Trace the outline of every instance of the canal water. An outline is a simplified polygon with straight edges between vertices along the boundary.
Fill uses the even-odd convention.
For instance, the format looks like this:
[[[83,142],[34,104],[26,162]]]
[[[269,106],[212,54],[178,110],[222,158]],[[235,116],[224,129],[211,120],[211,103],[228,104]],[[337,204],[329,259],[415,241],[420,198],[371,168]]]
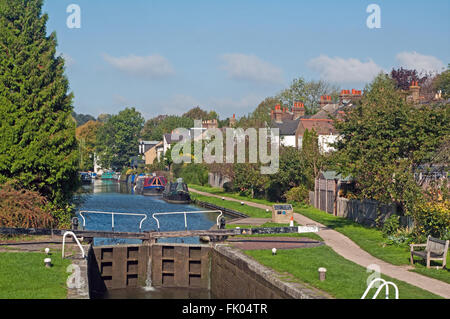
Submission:
[[[85,211],[106,212],[145,214],[147,218],[142,223],[142,231],[157,230],[157,221],[152,217],[152,213],[185,212],[202,211],[206,209],[186,204],[171,204],[166,202],[159,196],[146,196],[134,194],[132,187],[125,183],[121,183],[114,181],[109,181],[95,180],[92,184],[83,186],[83,193],[80,197],[80,203],[77,210],[80,227],[83,226],[83,219],[79,212]],[[82,213],[85,223],[85,229],[89,230],[112,231],[112,214]],[[217,221],[218,213],[201,213],[197,214],[187,214],[187,225],[189,230],[203,230],[211,228]],[[144,218],[144,216],[123,215],[114,215],[114,231],[121,232],[139,232],[140,223]],[[183,213],[178,215],[156,216],[160,224],[160,231],[176,231],[185,229],[185,222]],[[106,245],[125,244],[140,244],[142,240],[124,239],[116,239],[94,238],[94,246]],[[183,238],[160,239],[159,242],[166,242],[187,243],[192,244],[199,243],[198,237],[187,237]]]
[[[162,200],[160,196],[146,196],[134,194],[132,186],[114,181],[94,180],[92,184],[83,186],[81,192],[77,209],[79,222],[79,226],[83,227],[83,219],[80,215],[80,211],[111,212],[145,214],[146,218],[142,224],[142,231],[157,230],[157,221],[151,217],[153,213],[202,211],[206,209],[192,205],[180,204],[171,204]],[[105,293],[104,299],[211,299],[210,291],[203,289],[156,288],[150,286],[145,288],[112,290]],[[111,214],[101,214],[83,213],[86,230],[112,231],[112,226]],[[197,214],[187,214],[187,224],[189,230],[202,230],[211,228],[216,222],[219,213],[201,213]],[[121,232],[139,232],[139,225],[144,216],[136,216],[114,215],[114,231]],[[185,230],[184,214],[178,215],[158,216],[161,231]],[[125,244],[140,244],[142,240],[94,238],[94,246]],[[186,237],[182,238],[159,239],[158,242],[184,243],[195,244],[199,243],[199,237]]]

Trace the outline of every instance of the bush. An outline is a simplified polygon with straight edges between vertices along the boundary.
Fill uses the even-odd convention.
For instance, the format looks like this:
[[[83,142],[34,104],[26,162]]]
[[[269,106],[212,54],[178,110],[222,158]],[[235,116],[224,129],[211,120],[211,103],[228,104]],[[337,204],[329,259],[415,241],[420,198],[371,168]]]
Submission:
[[[305,186],[301,185],[300,186],[291,188],[290,190],[285,193],[284,197],[285,197],[287,202],[296,203],[307,204],[309,201],[309,191]]]
[[[415,232],[417,236],[422,236],[427,237],[429,234],[433,237],[440,238],[442,239],[449,236],[450,228],[450,200],[446,200],[444,201],[431,201],[418,204],[415,208],[414,212],[415,228]]]
[[[46,228],[50,227],[55,223],[55,219],[50,212],[50,207],[46,199],[36,191],[32,191],[18,188],[9,183],[0,186],[0,227],[23,228]]]
[[[395,215],[393,215],[391,216],[385,220],[384,224],[382,227],[382,232],[384,237],[388,237],[394,235],[399,229],[400,224],[399,223],[399,216]]]
[[[409,244],[414,242],[416,238],[415,237],[413,233],[408,229],[405,229],[401,228],[403,229],[398,229],[395,233],[387,236],[387,240],[385,242],[386,244],[391,245],[409,245]]]
[[[226,182],[223,184],[223,188],[225,192],[230,193],[234,191],[234,186],[232,182]]]
[[[184,182],[188,184],[194,184],[203,186],[207,184],[208,182],[208,170],[206,166],[202,164],[187,164],[181,168],[177,176],[183,178]]]

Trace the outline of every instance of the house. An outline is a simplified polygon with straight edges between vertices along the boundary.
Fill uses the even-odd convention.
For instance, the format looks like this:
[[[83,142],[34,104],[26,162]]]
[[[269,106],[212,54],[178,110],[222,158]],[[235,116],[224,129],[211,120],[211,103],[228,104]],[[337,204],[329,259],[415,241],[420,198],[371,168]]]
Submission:
[[[304,103],[298,102],[294,102],[294,107],[293,105],[292,111],[285,107],[281,108],[279,104],[275,106],[275,110],[271,110],[271,127],[279,129],[280,142],[279,140],[280,145],[287,146],[296,147],[296,131],[300,121],[301,117],[305,115]]]
[[[147,141],[139,140],[139,154],[141,155],[145,154],[148,150],[152,148],[159,143],[161,142],[157,141]]]
[[[152,165],[155,161],[156,160],[159,162],[161,160],[163,151],[163,147],[164,143],[161,141],[154,145],[150,148],[144,153],[145,165]]]
[[[346,109],[350,108],[362,98],[362,91],[354,90],[342,90],[340,94],[338,103],[333,103],[331,95],[322,95],[319,102],[320,111],[313,115],[305,115],[305,110],[303,102],[296,101],[291,109],[285,107],[281,108],[279,104],[275,106],[275,109],[271,111],[271,128],[279,128],[280,138],[279,145],[300,148],[302,147],[303,134],[306,130],[310,131],[315,130],[318,135],[319,148],[321,152],[326,153],[334,150],[331,146],[332,143],[336,142],[339,136],[333,124],[332,117],[341,118],[345,113]]]

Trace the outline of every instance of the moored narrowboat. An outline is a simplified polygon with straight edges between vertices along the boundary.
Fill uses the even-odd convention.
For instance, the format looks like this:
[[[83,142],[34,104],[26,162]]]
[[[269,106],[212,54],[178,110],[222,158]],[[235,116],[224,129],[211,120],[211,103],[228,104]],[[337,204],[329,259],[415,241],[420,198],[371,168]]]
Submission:
[[[137,178],[136,186],[135,190],[137,194],[146,195],[161,195],[163,192],[167,183],[167,179],[163,176],[153,176],[151,177],[141,176]]]
[[[168,183],[163,193],[163,199],[168,202],[170,203],[181,204],[187,204],[191,202],[191,200],[187,184],[183,182],[183,178],[179,178],[176,182],[172,182]]]

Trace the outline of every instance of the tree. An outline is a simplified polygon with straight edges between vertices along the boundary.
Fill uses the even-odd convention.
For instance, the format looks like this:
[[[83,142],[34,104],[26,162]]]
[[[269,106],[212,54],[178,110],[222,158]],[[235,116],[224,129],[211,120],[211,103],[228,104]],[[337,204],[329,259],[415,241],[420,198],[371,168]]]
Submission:
[[[300,77],[293,80],[289,88],[286,89],[279,93],[275,98],[279,100],[286,107],[291,107],[294,101],[301,101],[304,103],[305,109],[306,114],[315,114],[319,109],[319,105],[320,97],[324,95],[330,95],[336,99],[338,95],[339,88],[331,85],[323,81],[311,81],[307,82],[304,78]]]
[[[161,141],[164,134],[171,133],[174,129],[179,128],[192,128],[194,124],[194,120],[188,117],[182,117],[171,115],[173,116],[159,116],[155,118],[148,120],[145,124],[140,134],[142,139]]]
[[[305,177],[305,186],[310,190],[314,190],[314,184],[315,178],[317,178],[321,170],[323,170],[325,166],[326,162],[325,156],[320,153],[318,141],[318,136],[315,130],[310,131],[306,129],[303,136],[302,143],[302,148],[300,154],[300,160],[303,165],[303,169]]]
[[[341,135],[341,139],[334,145],[338,151],[336,164],[338,171],[346,175],[351,174],[357,181],[360,192],[360,197],[375,199],[387,204],[395,202],[407,213],[411,212],[421,196],[421,191],[414,179],[414,173],[420,165],[429,163],[434,155],[434,150],[438,148],[443,138],[449,135],[450,121],[448,106],[442,105],[431,105],[413,106],[407,103],[400,92],[396,91],[396,83],[386,75],[380,74],[366,89],[366,93],[362,99],[362,103],[347,113],[343,120],[335,120],[335,126]]]
[[[76,121],[77,127],[83,125],[89,121],[95,121],[95,119],[93,116],[86,114],[77,114],[76,112],[72,112],[72,115],[75,121]]]
[[[80,169],[84,171],[93,169],[94,161],[94,156],[96,145],[96,139],[99,128],[103,126],[103,123],[96,121],[89,121],[83,125],[79,126],[76,130],[76,137],[78,141],[79,145],[80,153]]]
[[[48,199],[61,207],[70,202],[74,191],[78,186],[78,154],[75,136],[75,125],[71,117],[73,95],[68,93],[69,84],[64,72],[64,58],[55,55],[57,43],[54,31],[47,37],[46,24],[48,16],[42,13],[43,0],[26,1],[22,0],[0,1],[0,137],[0,183],[15,179],[26,189],[36,190]]]
[[[140,113],[133,108],[126,108],[126,109],[113,116],[102,126],[98,129],[97,138],[97,144],[96,148],[101,166],[105,168],[120,169],[128,164],[131,157],[137,155],[139,134],[140,133],[144,123],[144,119]]]
[[[402,68],[396,69],[392,69],[392,70],[390,74],[391,78],[395,81],[395,85],[397,89],[399,89],[407,91],[411,85],[412,81],[417,81],[420,86],[421,86],[428,80],[429,76],[430,75],[423,75],[419,74],[416,70],[405,69],[401,67]]]
[[[449,63],[447,70],[438,75],[434,84],[435,89],[438,91],[440,90],[443,98],[446,99],[450,98],[450,65]]]

